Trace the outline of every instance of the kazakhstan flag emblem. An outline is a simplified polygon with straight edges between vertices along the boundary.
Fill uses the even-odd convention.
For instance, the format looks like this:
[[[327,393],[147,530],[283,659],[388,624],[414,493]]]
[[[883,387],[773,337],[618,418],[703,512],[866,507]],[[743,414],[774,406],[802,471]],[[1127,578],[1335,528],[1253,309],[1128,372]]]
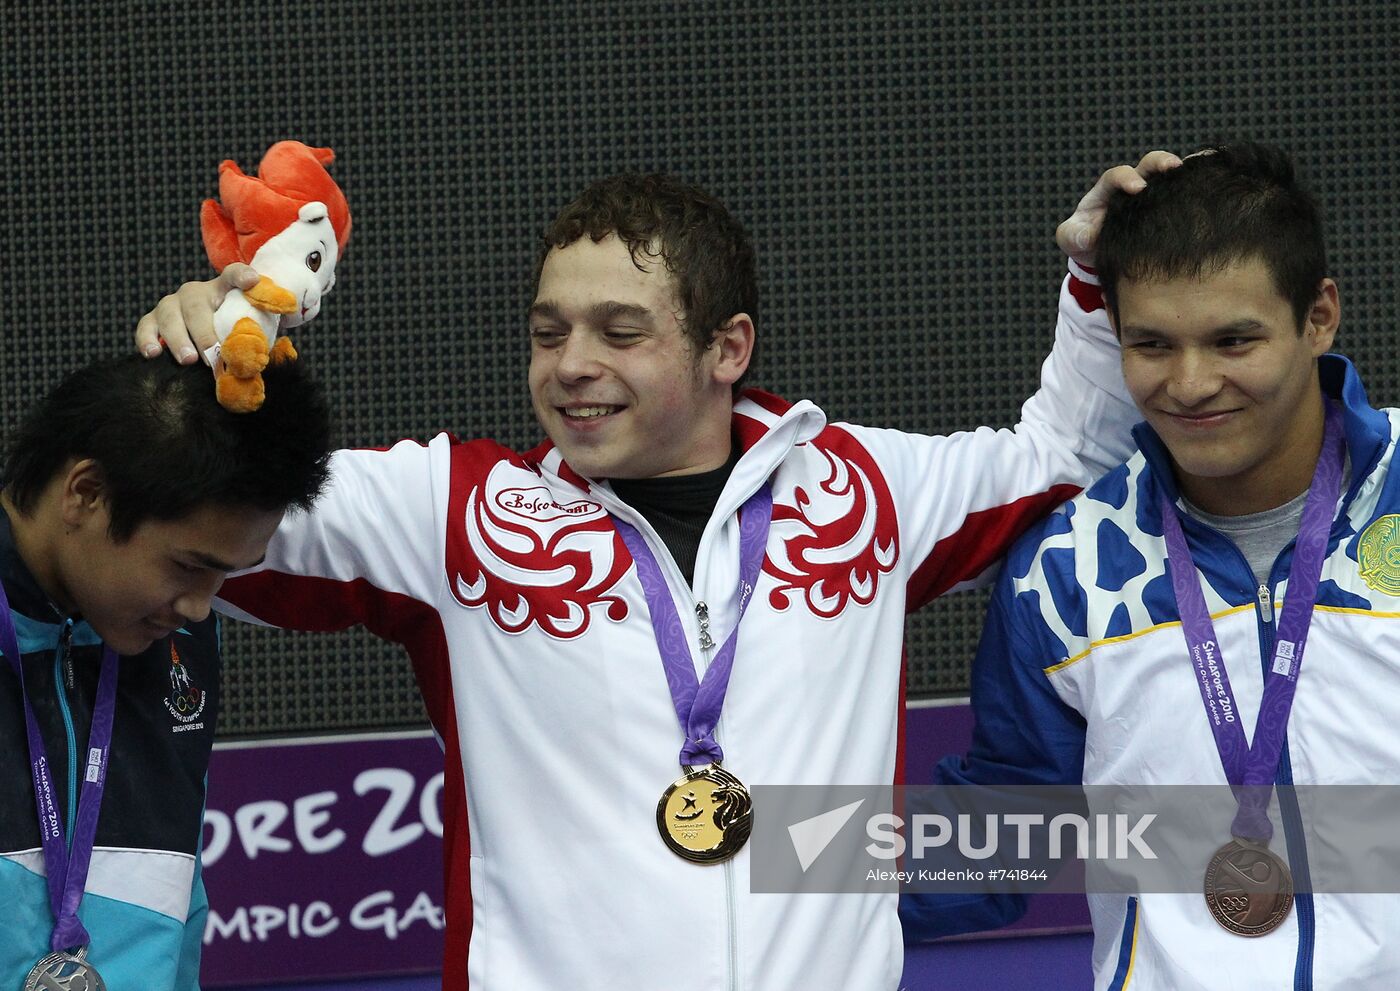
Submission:
[[[1400,595],[1400,515],[1391,514],[1380,517],[1367,528],[1362,535],[1359,546],[1359,574],[1369,587],[1389,595]]]

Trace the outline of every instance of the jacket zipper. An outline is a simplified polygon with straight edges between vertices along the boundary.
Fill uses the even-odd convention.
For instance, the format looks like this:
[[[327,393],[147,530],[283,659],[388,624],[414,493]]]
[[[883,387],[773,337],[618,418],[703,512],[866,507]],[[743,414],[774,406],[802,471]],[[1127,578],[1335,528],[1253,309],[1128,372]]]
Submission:
[[[54,678],[60,710],[63,719],[67,743],[68,771],[67,783],[66,836],[67,842],[71,845],[76,814],[78,778],[76,736],[67,691],[74,688],[74,672],[71,652],[72,618],[67,618],[64,623],[54,657]]]
[[[727,960],[729,975],[727,986],[731,991],[737,991],[738,986],[737,949],[737,914],[734,869],[734,863],[732,858],[723,863],[728,924],[727,943]],[[696,601],[696,612],[699,628],[698,643],[704,659],[704,666],[707,671],[711,660],[710,655],[716,646],[709,629],[709,614],[708,605],[703,601]]]
[[[1290,788],[1287,800],[1280,798],[1280,809],[1296,888],[1311,889],[1310,869],[1307,858],[1306,843],[1297,799],[1290,789],[1293,783],[1287,738],[1285,734],[1284,750],[1279,771],[1278,784]],[[1294,991],[1313,991],[1313,963],[1315,944],[1315,916],[1312,892],[1308,891],[1295,892],[1295,905],[1298,915],[1298,953],[1295,968]],[[1295,861],[1292,854],[1295,846],[1302,855]]]
[[[727,946],[727,958],[729,977],[727,985],[730,991],[738,991],[737,932],[737,912],[735,886],[734,865],[732,858],[723,863],[728,923]],[[708,605],[702,600],[696,600],[695,611],[699,628],[697,641],[703,660],[704,668],[707,672],[711,661],[710,654],[717,646],[711,634]]]
[[[1285,731],[1280,762],[1275,781],[1289,862],[1296,889],[1309,889],[1311,885],[1306,843],[1297,799],[1292,790],[1293,784],[1288,735]],[[1298,942],[1293,991],[1312,991],[1312,965],[1315,937],[1315,921],[1311,894],[1300,890],[1294,896],[1297,919]],[[1261,662],[1266,680],[1272,661],[1276,635],[1272,607],[1260,615]],[[1261,585],[1262,603],[1268,607],[1270,591],[1267,585]]]
[[[1289,862],[1295,885],[1294,903],[1297,914],[1298,943],[1293,986],[1294,991],[1311,991],[1315,933],[1315,917],[1312,896],[1308,890],[1311,886],[1306,840],[1303,830],[1300,810],[1293,790],[1289,738],[1285,730],[1280,762],[1275,781]],[[1262,611],[1260,618],[1261,659],[1264,677],[1268,677],[1273,658],[1276,636],[1269,584],[1260,585]],[[1291,541],[1284,550],[1295,545]]]
[[[699,626],[698,645],[702,652],[707,652],[715,647],[715,643],[712,638],[709,627],[709,614],[708,605],[703,601],[696,601],[695,610]]]
[[[700,677],[708,670],[711,660],[710,653],[716,646],[709,628],[709,605],[694,596],[693,588],[686,583],[669,550],[646,519],[630,507],[626,507],[625,516],[642,535],[665,568],[669,566],[669,577],[678,583],[678,587],[690,589],[697,627],[696,642],[700,649],[702,662]],[[728,976],[726,987],[731,991],[739,991],[738,970],[736,884],[733,858],[723,863],[728,930],[726,935]],[[700,572],[700,555],[697,554],[696,577]]]
[[[1310,874],[1299,806],[1291,789],[1293,784],[1289,751],[1289,737],[1285,731],[1280,763],[1275,779],[1289,865],[1297,888],[1310,887]],[[1295,892],[1298,940],[1293,991],[1312,991],[1312,966],[1315,937],[1315,924],[1312,895]],[[1296,544],[1296,537],[1281,549],[1272,566],[1268,582],[1260,583],[1256,593],[1258,608],[1256,619],[1260,645],[1260,659],[1266,681],[1272,664],[1276,633],[1272,588],[1273,573],[1286,552]],[[1218,537],[1231,549],[1248,574],[1252,574],[1252,568],[1235,542],[1201,521],[1190,518],[1189,522]]]
[[[735,861],[731,858],[722,864],[724,875],[727,916],[727,931],[726,935],[728,978],[726,986],[730,991],[739,991],[738,938]],[[704,670],[708,671],[712,659],[711,654],[717,646],[710,630],[709,608],[705,601],[696,599],[696,614],[699,625],[698,643],[700,647]],[[694,588],[704,588],[699,581],[703,558],[697,551]],[[716,737],[719,731],[716,725]]]
[[[733,858],[724,862],[726,893],[728,912],[728,951],[729,985],[730,991],[738,991],[739,985],[738,973],[737,922],[737,914],[734,873],[735,869]]]

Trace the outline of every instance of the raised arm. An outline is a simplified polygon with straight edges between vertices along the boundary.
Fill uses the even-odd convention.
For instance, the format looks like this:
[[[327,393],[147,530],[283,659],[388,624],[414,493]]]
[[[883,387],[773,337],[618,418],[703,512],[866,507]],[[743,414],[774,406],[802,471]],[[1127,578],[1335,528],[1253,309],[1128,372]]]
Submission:
[[[1130,192],[1142,187],[1142,175],[1179,163],[1174,155],[1154,151],[1134,167],[1123,166],[1106,171],[1056,233],[1059,243],[1070,255],[1070,271],[1061,288],[1054,346],[1042,366],[1039,388],[1024,404],[1016,427],[997,430],[987,427],[945,436],[930,436],[858,427],[849,428],[869,449],[890,485],[899,512],[902,555],[908,569],[910,609],[954,588],[984,583],[1009,546],[1029,525],[1127,457],[1131,447],[1130,428],[1139,418],[1123,383],[1117,342],[1103,307],[1095,276],[1088,264],[1108,197],[1119,188]]]
[[[1020,426],[1036,429],[1047,443],[1064,445],[1080,463],[1084,473],[1077,484],[1081,486],[1121,462],[1131,449],[1130,427],[1139,418],[1123,383],[1117,339],[1107,319],[1093,266],[1093,255],[1109,199],[1117,190],[1135,194],[1145,186],[1145,176],[1180,165],[1180,159],[1167,151],[1153,151],[1144,156],[1135,167],[1124,165],[1107,169],[1079,202],[1072,214],[1057,227],[1056,242],[1069,259],[1069,273],[1062,286],[1054,347],[1042,367],[1040,388],[1022,407]]]

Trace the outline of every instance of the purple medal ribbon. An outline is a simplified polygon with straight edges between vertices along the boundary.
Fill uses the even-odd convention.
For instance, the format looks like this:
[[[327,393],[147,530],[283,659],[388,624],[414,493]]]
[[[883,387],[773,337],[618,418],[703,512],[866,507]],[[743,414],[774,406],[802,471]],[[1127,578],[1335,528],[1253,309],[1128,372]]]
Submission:
[[[616,516],[613,521],[635,563],[648,605],[651,620],[678,719],[685,734],[685,743],[680,753],[680,763],[686,767],[721,762],[724,754],[713,733],[721,712],[736,650],[739,624],[751,600],[764,558],[772,513],[772,492],[766,483],[745,502],[740,511],[740,571],[738,620],[701,680],[697,677],[687,635],[658,561],[638,529]]]
[[[56,923],[50,939],[50,950],[60,952],[87,946],[91,938],[77,916],[88,875],[107,768],[114,718],[118,661],[115,651],[105,646],[88,744],[88,759],[77,763],[85,771],[71,845],[65,843],[64,832],[55,797],[55,788],[40,730],[24,686],[23,666],[7,598],[0,582],[0,646],[19,679],[27,729],[28,745],[50,900]]]
[[[1335,404],[1327,401],[1323,445],[1304,508],[1289,575],[1287,596],[1279,618],[1272,662],[1267,672],[1252,746],[1246,741],[1237,705],[1191,554],[1174,505],[1158,490],[1173,590],[1201,695],[1224,770],[1240,804],[1231,831],[1237,837],[1268,842],[1274,833],[1267,809],[1282,750],[1337,500],[1340,494],[1344,455],[1341,411]]]

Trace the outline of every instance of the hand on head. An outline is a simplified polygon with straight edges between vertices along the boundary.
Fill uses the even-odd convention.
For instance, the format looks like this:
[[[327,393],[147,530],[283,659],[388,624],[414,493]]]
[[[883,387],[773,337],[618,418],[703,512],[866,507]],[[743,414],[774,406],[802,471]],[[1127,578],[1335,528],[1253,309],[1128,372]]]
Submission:
[[[135,334],[136,348],[147,357],[159,356],[163,347],[169,350],[180,364],[190,364],[206,353],[218,340],[214,329],[213,316],[230,290],[237,289],[248,291],[258,284],[259,276],[251,266],[239,263],[227,265],[219,277],[208,281],[193,281],[185,283],[175,292],[165,296],[138,322]]]
[[[1136,194],[1144,188],[1146,176],[1179,166],[1182,160],[1173,153],[1158,150],[1146,153],[1136,167],[1122,165],[1108,169],[1080,201],[1073,214],[1059,225],[1056,232],[1057,245],[1075,262],[1086,267],[1093,267],[1094,251],[1109,199],[1118,190]]]

